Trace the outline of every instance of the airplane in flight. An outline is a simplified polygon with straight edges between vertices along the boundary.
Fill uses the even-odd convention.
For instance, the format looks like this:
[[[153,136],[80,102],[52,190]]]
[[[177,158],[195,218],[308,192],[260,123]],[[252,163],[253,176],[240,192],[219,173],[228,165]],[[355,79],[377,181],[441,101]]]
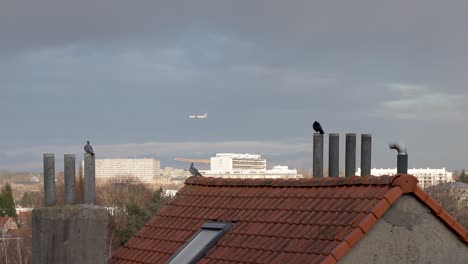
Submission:
[[[194,119],[204,119],[208,117],[208,113],[203,114],[205,115],[190,115],[189,118]]]

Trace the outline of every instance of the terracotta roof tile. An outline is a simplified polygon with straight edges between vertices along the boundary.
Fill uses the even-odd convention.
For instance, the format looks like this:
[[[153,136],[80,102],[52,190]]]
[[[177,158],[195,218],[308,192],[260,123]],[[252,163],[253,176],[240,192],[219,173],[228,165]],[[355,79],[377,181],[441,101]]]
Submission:
[[[452,227],[457,234],[459,234],[460,238],[468,241],[468,230],[465,229],[462,225],[457,222],[456,222],[454,223],[453,223]]]
[[[391,204],[393,204],[403,193],[403,192],[400,187],[396,187],[394,188],[393,188],[388,192],[384,195],[384,199],[385,199]]]
[[[330,255],[326,257],[321,263],[322,264],[336,264],[337,262],[335,258],[332,256]]]
[[[334,258],[338,261],[349,251],[350,247],[347,243],[341,243],[335,247],[330,253]]]
[[[390,206],[390,203],[385,199],[383,199],[379,201],[371,211],[376,218],[378,219],[382,216],[383,216],[386,211],[387,211]]]
[[[349,247],[353,247],[364,235],[364,234],[361,229],[355,229],[348,233],[344,239],[347,243],[348,243]]]
[[[436,215],[464,241],[467,241],[468,232],[450,216],[430,197],[416,186],[417,181],[415,177],[406,175],[376,177],[372,176],[343,178],[261,180],[194,177],[187,179],[185,187],[160,211],[160,215],[154,217],[132,238],[122,247],[113,254],[110,263],[164,263],[192,237],[206,221],[225,221],[234,222],[232,227],[206,254],[198,263],[336,263],[365,235],[399,197],[406,193],[410,193],[427,205]]]
[[[427,197],[427,199],[425,201],[426,205],[430,208],[433,213],[434,211],[434,214],[439,215],[442,210],[442,208],[433,198],[429,197]]]

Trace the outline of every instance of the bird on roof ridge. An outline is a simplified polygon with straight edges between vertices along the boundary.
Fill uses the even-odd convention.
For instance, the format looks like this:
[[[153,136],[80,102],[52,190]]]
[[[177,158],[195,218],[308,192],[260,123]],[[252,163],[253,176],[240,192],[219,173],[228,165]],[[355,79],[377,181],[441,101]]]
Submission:
[[[313,125],[313,129],[317,132],[321,134],[324,134],[324,130],[323,130],[321,125],[318,121],[314,121]]]
[[[193,162],[192,162],[190,167],[189,170],[193,177],[194,176],[202,176],[198,170],[193,166]]]
[[[85,153],[93,155],[95,155],[95,154],[92,147],[89,143],[89,141],[87,141],[87,143],[84,147],[84,149]]]

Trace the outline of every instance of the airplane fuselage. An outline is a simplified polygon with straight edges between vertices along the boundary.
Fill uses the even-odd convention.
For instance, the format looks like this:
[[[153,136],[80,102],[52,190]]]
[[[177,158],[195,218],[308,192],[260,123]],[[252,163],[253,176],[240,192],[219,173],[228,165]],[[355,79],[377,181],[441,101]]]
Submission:
[[[202,119],[207,118],[207,115],[209,114],[205,113],[204,115],[190,115],[189,118],[194,119]]]

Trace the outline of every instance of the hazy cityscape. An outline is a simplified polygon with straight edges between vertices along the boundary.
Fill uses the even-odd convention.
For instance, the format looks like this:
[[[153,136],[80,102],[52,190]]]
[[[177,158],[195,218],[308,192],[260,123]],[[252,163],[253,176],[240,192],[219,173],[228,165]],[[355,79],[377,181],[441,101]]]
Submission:
[[[468,37],[466,33],[468,1],[393,1],[385,4],[367,0],[336,3],[332,1],[155,1],[137,2],[113,0],[67,2],[38,0],[29,2],[0,0],[0,243],[0,264],[184,263],[465,263],[468,258],[468,161],[466,157],[468,122]]]

